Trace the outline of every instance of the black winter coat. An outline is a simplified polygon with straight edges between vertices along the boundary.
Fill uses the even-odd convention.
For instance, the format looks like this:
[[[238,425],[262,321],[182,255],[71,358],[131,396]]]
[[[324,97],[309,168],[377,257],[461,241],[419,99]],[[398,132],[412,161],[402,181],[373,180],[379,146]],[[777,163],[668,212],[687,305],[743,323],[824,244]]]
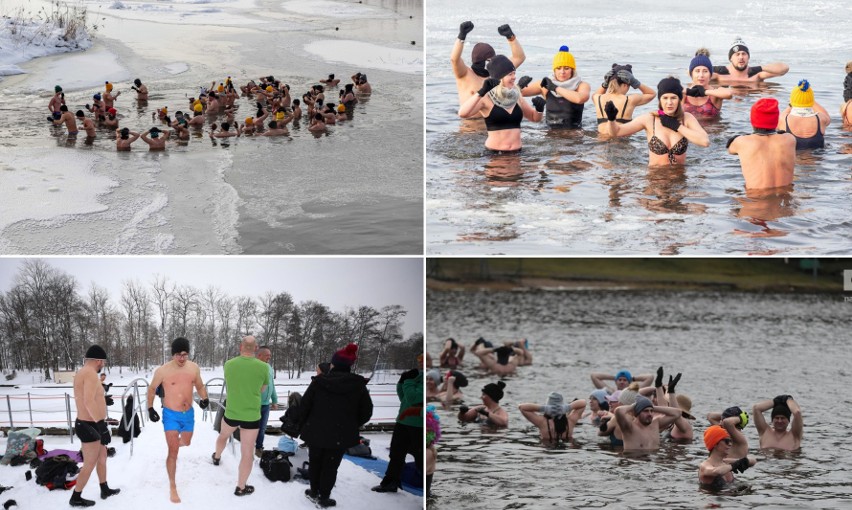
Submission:
[[[315,376],[302,398],[300,408],[302,419],[301,438],[313,447],[336,449],[347,449],[359,443],[359,427],[366,423],[372,415],[373,403],[366,386],[366,380],[361,376],[347,372],[332,370],[328,374]]]

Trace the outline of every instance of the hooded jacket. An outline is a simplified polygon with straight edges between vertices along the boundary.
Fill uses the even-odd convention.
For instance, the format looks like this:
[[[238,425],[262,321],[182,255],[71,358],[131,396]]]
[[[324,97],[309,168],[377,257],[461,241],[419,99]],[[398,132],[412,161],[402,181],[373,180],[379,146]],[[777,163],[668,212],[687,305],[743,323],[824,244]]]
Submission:
[[[359,427],[366,423],[372,415],[373,405],[364,377],[340,370],[335,368],[327,374],[314,376],[302,399],[300,409],[302,417],[301,438],[313,447],[333,449],[347,449],[359,443]]]

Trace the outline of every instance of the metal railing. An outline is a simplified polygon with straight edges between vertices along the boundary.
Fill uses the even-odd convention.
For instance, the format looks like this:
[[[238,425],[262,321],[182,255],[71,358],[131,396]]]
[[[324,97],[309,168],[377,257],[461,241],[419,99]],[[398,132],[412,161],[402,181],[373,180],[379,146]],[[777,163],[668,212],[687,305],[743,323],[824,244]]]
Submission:
[[[15,413],[27,413],[30,427],[35,427],[34,413],[48,413],[57,411],[33,409],[33,400],[62,400],[64,403],[66,420],[39,420],[39,424],[50,423],[54,423],[65,424],[73,444],[73,430],[70,401],[72,397],[67,392],[63,395],[52,396],[46,395],[39,395],[35,396],[28,392],[25,396],[20,396],[6,395],[6,404],[10,429],[15,429]],[[12,400],[25,400],[27,401],[27,410],[13,409]]]
[[[124,425],[126,429],[130,431],[130,455],[132,458],[135,438],[135,417],[141,416],[140,421],[141,427],[145,424],[144,419],[145,415],[142,411],[142,401],[139,389],[140,382],[144,384],[146,388],[145,395],[147,405],[147,389],[150,383],[144,378],[138,378],[131,381],[126,387],[121,397],[121,412],[122,418],[119,426]],[[130,417],[125,416],[125,400],[132,391],[135,402]]]

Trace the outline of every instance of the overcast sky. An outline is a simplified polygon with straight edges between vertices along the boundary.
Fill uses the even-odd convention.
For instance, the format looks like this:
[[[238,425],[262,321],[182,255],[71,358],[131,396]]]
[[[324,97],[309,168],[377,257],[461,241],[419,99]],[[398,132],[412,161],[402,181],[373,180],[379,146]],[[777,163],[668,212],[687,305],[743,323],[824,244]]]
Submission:
[[[250,257],[159,257],[49,257],[44,259],[51,265],[75,277],[78,282],[80,295],[87,294],[93,282],[109,291],[112,302],[118,305],[123,281],[136,280],[146,285],[148,289],[156,274],[168,277],[171,282],[195,287],[201,291],[214,284],[231,297],[244,296],[260,297],[267,292],[288,292],[296,303],[313,299],[338,312],[364,305],[379,309],[384,306],[399,304],[408,312],[404,319],[403,332],[405,338],[416,332],[423,332],[424,285],[423,258],[316,258]],[[0,258],[0,290],[5,292],[9,290],[24,258]]]

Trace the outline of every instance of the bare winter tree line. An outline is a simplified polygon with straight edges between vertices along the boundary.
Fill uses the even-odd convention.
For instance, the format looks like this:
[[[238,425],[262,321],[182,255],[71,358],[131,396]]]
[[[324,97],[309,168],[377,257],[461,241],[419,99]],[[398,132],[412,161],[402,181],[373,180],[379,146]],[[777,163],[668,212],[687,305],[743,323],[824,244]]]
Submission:
[[[155,275],[146,283],[131,279],[125,281],[116,302],[106,289],[93,283],[85,296],[78,292],[79,285],[75,278],[40,259],[27,259],[15,276],[13,287],[0,295],[0,370],[40,370],[48,380],[56,370],[76,370],[81,364],[86,349],[94,343],[103,346],[109,354],[108,364],[142,371],[159,365],[171,358],[170,346],[172,339],[182,336],[191,340],[193,361],[204,367],[219,366],[237,354],[241,336],[252,335],[272,349],[272,367],[290,377],[300,377],[303,371],[313,371],[318,363],[329,360],[334,352],[350,341],[359,345],[359,356],[354,370],[369,374],[378,367],[409,368],[415,366],[415,358],[423,349],[422,331],[403,339],[400,326],[407,312],[400,304],[378,309],[364,305],[337,313],[318,301],[295,302],[286,291],[268,291],[261,296],[229,296],[214,285],[201,289],[172,282],[165,276]]]

